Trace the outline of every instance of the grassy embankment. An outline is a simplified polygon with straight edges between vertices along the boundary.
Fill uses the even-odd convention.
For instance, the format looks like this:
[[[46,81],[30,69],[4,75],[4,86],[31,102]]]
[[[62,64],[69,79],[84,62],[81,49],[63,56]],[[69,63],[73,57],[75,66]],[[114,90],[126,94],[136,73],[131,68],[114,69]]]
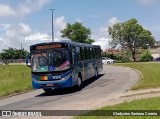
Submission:
[[[136,85],[132,88],[133,90],[138,89],[153,88],[157,88],[159,87],[160,89],[160,63],[123,63],[125,64],[121,63],[119,64],[115,64],[118,66],[123,66],[133,68],[139,70],[142,74],[143,75],[142,79],[140,79]]]
[[[31,86],[31,77],[30,68],[24,65],[0,65],[0,97],[6,96],[11,94],[16,93],[22,92],[27,90],[31,90],[32,89]]]
[[[156,88],[160,87],[160,63],[128,63],[124,64],[115,64],[119,66],[124,66],[133,68],[138,70],[143,74],[143,78],[138,81],[137,85],[133,87],[133,90],[138,89],[152,88]],[[160,98],[148,98],[150,99],[145,99],[132,101],[130,102],[126,102],[112,106],[108,106],[98,109],[99,110],[160,110],[160,104],[159,106],[160,100]],[[78,119],[105,119],[109,118],[114,119],[159,119],[159,116],[123,116],[109,116],[111,117],[103,116],[88,116],[91,115],[98,115],[98,113],[96,110],[91,112],[85,115],[88,115],[86,116],[80,116],[75,118]],[[105,115],[103,111],[101,115]]]

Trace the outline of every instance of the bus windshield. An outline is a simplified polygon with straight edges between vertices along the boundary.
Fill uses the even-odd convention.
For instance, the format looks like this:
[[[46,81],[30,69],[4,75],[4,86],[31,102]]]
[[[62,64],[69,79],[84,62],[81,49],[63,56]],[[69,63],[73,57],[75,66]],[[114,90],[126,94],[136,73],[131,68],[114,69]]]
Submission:
[[[71,66],[69,54],[68,50],[52,50],[48,52],[38,52],[31,55],[32,71],[35,72],[43,72],[58,71],[62,71],[70,68]]]

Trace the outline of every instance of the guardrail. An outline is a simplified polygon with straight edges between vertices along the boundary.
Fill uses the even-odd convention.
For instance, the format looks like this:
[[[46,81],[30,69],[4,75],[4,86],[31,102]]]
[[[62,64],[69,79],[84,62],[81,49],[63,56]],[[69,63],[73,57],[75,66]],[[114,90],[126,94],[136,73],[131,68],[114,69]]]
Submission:
[[[4,64],[15,65],[26,65],[26,59],[10,59],[8,60],[0,60],[0,64],[6,65]]]

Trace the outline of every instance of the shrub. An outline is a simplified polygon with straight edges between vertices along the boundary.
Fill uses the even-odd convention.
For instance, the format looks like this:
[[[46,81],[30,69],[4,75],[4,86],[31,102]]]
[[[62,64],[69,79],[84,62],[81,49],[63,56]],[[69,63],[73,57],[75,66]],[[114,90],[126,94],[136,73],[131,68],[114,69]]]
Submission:
[[[152,57],[150,52],[148,50],[143,52],[142,53],[140,56],[140,61],[145,62],[154,60],[153,59],[153,57]]]

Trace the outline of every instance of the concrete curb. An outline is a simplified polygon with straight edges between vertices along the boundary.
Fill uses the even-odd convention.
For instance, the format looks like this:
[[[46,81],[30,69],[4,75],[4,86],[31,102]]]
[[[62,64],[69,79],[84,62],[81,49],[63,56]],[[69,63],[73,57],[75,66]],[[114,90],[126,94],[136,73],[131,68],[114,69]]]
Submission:
[[[31,90],[27,90],[22,92],[16,93],[15,93],[5,96],[0,97],[0,100],[14,96],[26,93],[33,91]]]

